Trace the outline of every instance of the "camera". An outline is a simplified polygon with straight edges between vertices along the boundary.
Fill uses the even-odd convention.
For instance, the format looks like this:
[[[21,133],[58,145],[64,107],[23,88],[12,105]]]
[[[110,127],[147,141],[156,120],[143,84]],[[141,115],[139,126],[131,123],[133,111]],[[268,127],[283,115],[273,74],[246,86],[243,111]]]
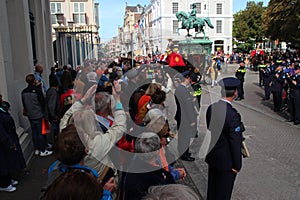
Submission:
[[[166,143],[169,144],[171,142],[172,138],[173,137],[169,136],[167,137],[166,138]]]

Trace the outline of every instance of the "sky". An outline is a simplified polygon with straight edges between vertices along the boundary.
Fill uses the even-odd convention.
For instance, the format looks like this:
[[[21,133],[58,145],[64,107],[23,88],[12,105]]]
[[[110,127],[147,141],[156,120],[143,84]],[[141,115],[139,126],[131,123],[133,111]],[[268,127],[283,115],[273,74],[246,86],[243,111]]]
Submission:
[[[125,9],[126,1],[130,7],[138,4],[145,5],[149,5],[150,1],[151,0],[95,0],[95,2],[98,2],[100,11],[99,10],[100,18],[100,36],[102,40],[102,41],[106,41],[117,35],[117,29],[118,27],[123,25],[123,20],[125,12]],[[246,4],[249,0],[233,0],[233,13],[235,13],[240,10],[244,10],[246,8]],[[264,4],[266,7],[269,1],[269,0],[250,0],[252,1],[258,2],[262,1]]]

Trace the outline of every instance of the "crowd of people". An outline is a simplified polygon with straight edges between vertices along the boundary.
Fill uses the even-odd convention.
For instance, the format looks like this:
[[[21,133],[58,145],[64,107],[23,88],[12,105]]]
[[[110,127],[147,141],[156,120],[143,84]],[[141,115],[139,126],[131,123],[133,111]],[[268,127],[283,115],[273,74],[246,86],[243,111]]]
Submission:
[[[169,196],[188,199],[199,199],[198,195],[188,187],[175,183],[187,176],[185,170],[175,165],[177,159],[191,162],[195,160],[189,149],[191,139],[197,136],[197,117],[200,109],[201,91],[201,74],[194,68],[185,67],[178,71],[164,65],[165,61],[152,56],[145,57],[137,61],[128,54],[127,58],[120,57],[110,61],[102,60],[98,61],[86,60],[84,64],[73,69],[71,65],[66,65],[60,68],[52,66],[48,84],[43,78],[43,65],[36,63],[34,73],[26,75],[25,80],[28,85],[22,92],[23,115],[29,119],[35,156],[48,156],[54,154],[57,160],[49,168],[47,181],[42,190],[40,199],[58,199],[64,195],[72,196],[72,199],[155,199]],[[238,59],[239,67],[235,72],[236,78],[226,79],[217,82],[218,73],[221,72],[221,57],[212,59],[207,70],[211,77],[211,86],[218,84],[222,87],[222,101],[209,107],[206,118],[208,128],[217,138],[205,160],[209,165],[209,178],[208,199],[215,199],[216,194],[224,195],[229,200],[236,175],[241,168],[241,147],[243,127],[240,116],[231,106],[231,101],[244,99],[243,83],[247,65],[243,59]],[[275,54],[262,57],[259,65],[261,84],[265,90],[265,100],[271,99],[269,94],[273,94],[275,112],[280,111],[283,105],[290,104],[291,120],[296,124],[300,124],[300,81],[299,54]],[[12,178],[11,173],[23,169],[25,164],[12,117],[8,114],[10,106],[1,96],[0,109],[1,122],[0,126],[1,138],[1,159],[13,158],[0,172],[0,191],[14,192],[18,182]],[[214,128],[214,121],[219,118],[218,112],[225,108],[225,126]],[[224,146],[228,139],[232,143],[232,147],[226,146],[227,150],[234,147],[234,151],[218,152],[218,145]],[[229,184],[226,189],[217,183]],[[231,138],[231,133],[238,133],[236,138]],[[49,125],[50,133],[44,130]],[[228,157],[224,163],[217,164]],[[175,140],[176,148],[171,145]],[[223,158],[216,158],[224,154]]]
[[[103,199],[154,199],[158,195],[176,195],[167,193],[169,188],[173,191],[180,192],[188,199],[199,199],[198,195],[187,186],[183,186],[178,190],[179,185],[174,185],[177,181],[185,178],[186,174],[185,170],[174,165],[179,157],[186,161],[195,161],[189,150],[190,139],[196,136],[197,128],[197,115],[200,103],[199,95],[195,95],[191,85],[199,82],[199,77],[191,71],[187,70],[182,73],[175,70],[166,70],[161,62],[141,64],[128,58],[106,62],[102,60],[98,62],[87,60],[83,66],[77,66],[74,71],[69,64],[59,68],[52,67],[48,84],[43,76],[44,67],[40,64],[36,64],[33,73],[26,75],[25,80],[28,85],[21,93],[23,108],[23,115],[29,119],[35,156],[49,156],[53,154],[57,160],[48,169],[48,180],[42,189],[41,199],[54,199],[68,194],[74,199],[81,199],[85,197],[92,200],[96,196]],[[17,189],[14,186],[17,182],[6,172],[6,182],[0,185],[3,191],[12,192]],[[16,136],[16,143],[8,143],[8,150],[14,151],[21,150]],[[167,96],[172,97],[176,107],[174,112],[168,112],[171,107],[166,100]],[[178,150],[174,151],[168,144],[178,140]],[[18,161],[20,166],[14,166],[19,170],[25,167],[21,156]],[[171,120],[177,124],[178,130],[170,127]],[[61,190],[61,185],[67,183],[71,187]],[[50,133],[44,130],[46,125],[50,126]],[[190,109],[187,117],[184,109]],[[153,191],[162,191],[161,194],[154,194]],[[80,179],[82,186],[76,187]],[[188,129],[189,137],[185,136]],[[196,86],[199,94],[199,85]],[[182,196],[178,193],[177,198]],[[17,160],[16,155],[13,160]]]
[[[232,53],[231,55],[219,54],[212,59],[212,63],[207,70],[207,75],[209,75],[211,86],[212,87],[217,84],[217,80],[218,74],[223,70],[222,67],[227,65],[229,63],[235,63],[239,64],[239,68],[235,72],[236,78],[240,80],[240,84],[238,88],[238,97],[234,100],[239,101],[244,99],[244,91],[243,87],[245,74],[247,68],[254,71],[258,71],[258,85],[264,89],[264,94],[263,101],[269,101],[272,94],[274,112],[288,111],[290,114],[290,118],[286,121],[292,122],[296,125],[299,125],[300,106],[299,67],[300,59],[300,55],[298,51],[292,52],[288,51],[284,52],[280,51],[270,52],[261,51],[254,51],[250,54],[236,53]],[[221,69],[217,66],[219,61],[222,61]]]
[[[271,94],[273,98],[273,108],[274,112],[289,111],[290,115],[288,121],[293,122],[297,126],[300,122],[300,64],[300,57],[299,53],[295,52],[288,52],[284,53],[280,52],[276,52],[268,54],[260,55],[256,55],[255,58],[256,62],[251,64],[256,66],[259,71],[259,86],[264,88],[264,96],[262,100],[266,101],[270,100]]]

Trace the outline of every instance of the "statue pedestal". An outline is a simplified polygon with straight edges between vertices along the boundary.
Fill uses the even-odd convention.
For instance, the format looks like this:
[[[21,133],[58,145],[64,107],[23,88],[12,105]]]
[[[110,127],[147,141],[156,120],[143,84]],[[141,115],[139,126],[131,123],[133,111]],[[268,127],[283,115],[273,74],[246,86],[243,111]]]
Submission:
[[[203,75],[207,69],[210,63],[211,57],[212,46],[212,42],[209,39],[205,38],[197,38],[187,37],[186,40],[183,40],[178,43],[178,46],[180,54],[188,61],[188,65],[187,68],[198,68],[201,75]]]
[[[184,55],[187,57],[189,56],[187,55],[198,54],[204,54],[209,55],[211,54],[212,46],[212,42],[208,39],[201,38],[199,37],[194,39],[192,38],[188,38],[188,36],[186,40],[183,40],[178,43],[180,54]]]

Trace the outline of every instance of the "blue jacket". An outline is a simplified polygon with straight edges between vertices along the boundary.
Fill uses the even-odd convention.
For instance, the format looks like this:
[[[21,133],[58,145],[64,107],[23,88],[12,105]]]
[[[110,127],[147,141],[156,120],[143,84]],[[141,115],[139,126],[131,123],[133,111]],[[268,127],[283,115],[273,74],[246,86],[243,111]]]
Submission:
[[[71,165],[65,165],[59,161],[58,160],[51,164],[51,165],[48,170],[48,176],[51,177],[51,175],[55,170],[59,174],[66,172],[67,170],[71,168],[74,169],[81,169],[88,172],[92,173],[97,179],[98,177],[98,173],[97,171],[86,166],[83,166],[79,164]],[[112,196],[111,192],[107,190],[103,190],[102,200],[112,200]],[[48,180],[47,185],[48,187],[51,183],[52,180],[53,182],[55,178],[59,176],[55,175],[55,177],[50,178],[49,177],[50,181]]]
[[[205,161],[212,167],[218,170],[225,171],[231,171],[232,168],[239,171],[242,166],[242,156],[241,149],[243,137],[242,132],[245,130],[242,122],[241,121],[241,117],[237,110],[233,108],[231,104],[222,100],[209,106],[206,113],[207,128],[211,131],[211,139],[210,150],[206,157]]]
[[[41,74],[37,72],[34,72],[34,75],[36,80],[41,82],[42,84],[43,95],[44,94],[46,94],[46,92],[48,89],[47,83],[46,82],[43,78]]]

